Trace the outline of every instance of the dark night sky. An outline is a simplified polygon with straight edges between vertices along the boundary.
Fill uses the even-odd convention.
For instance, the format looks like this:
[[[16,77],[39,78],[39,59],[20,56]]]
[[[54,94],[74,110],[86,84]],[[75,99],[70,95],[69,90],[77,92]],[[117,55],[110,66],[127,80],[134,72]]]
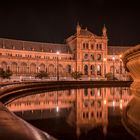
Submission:
[[[130,1],[128,0],[78,0],[64,0],[66,1],[58,0],[53,0],[49,1],[47,0],[35,2],[31,1],[12,1],[8,0],[10,1],[0,3],[0,38],[9,38],[25,40],[49,42],[59,43],[63,43],[66,38],[75,33],[76,23],[77,25],[78,20],[84,29],[86,26],[89,30],[98,35],[100,35],[102,30],[103,25],[105,24],[108,30],[109,45],[135,45],[140,43],[140,20],[139,3],[135,0]]]

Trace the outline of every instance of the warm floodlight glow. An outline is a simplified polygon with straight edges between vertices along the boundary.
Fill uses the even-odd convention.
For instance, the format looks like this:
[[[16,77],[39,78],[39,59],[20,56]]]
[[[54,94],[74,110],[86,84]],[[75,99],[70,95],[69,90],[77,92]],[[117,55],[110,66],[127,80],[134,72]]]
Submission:
[[[122,56],[120,53],[119,57],[121,58]]]
[[[104,101],[104,105],[106,105],[106,101],[107,103],[106,98]]]
[[[113,60],[115,60],[115,57],[112,57]]]
[[[106,61],[106,58],[104,58],[104,61]]]
[[[61,53],[58,51],[55,53],[58,55]]]
[[[113,99],[113,107],[115,107],[115,101]]]

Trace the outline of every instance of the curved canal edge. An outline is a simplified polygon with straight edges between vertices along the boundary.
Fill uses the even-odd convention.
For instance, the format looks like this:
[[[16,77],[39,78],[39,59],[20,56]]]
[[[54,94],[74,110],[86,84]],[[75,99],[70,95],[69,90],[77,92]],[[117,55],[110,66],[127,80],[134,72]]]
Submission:
[[[0,92],[0,101],[5,104],[11,101],[12,99],[20,97],[24,95],[28,95],[33,94],[38,92],[39,93],[46,91],[51,91],[62,90],[69,89],[74,88],[72,89],[87,87],[88,89],[88,87],[92,88],[97,87],[130,87],[130,86],[132,83],[132,81],[35,81],[33,82],[28,82],[10,83],[3,85],[1,85]]]

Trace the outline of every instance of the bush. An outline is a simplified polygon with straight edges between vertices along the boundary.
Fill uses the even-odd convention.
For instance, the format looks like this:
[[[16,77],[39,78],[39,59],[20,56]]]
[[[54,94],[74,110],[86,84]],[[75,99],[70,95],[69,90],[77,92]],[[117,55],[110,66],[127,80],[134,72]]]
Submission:
[[[4,79],[10,79],[10,78],[12,75],[13,74],[12,71],[8,70],[10,69],[4,70],[1,68],[0,69],[0,77]]]
[[[71,75],[75,80],[76,78],[76,80],[81,78],[83,74],[80,72],[75,72],[77,71],[73,72],[72,71]]]
[[[107,80],[119,80],[114,76],[113,75],[110,71],[109,73],[105,74],[105,78],[107,78]]]
[[[47,72],[43,71],[40,71],[40,72],[36,74],[35,78],[39,78],[40,79],[44,78],[48,78],[48,76],[49,76]]]

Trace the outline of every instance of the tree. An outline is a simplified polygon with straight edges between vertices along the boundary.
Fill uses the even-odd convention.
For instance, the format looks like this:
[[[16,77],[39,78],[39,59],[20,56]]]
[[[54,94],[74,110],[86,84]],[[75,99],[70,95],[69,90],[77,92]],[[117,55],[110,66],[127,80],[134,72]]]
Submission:
[[[35,78],[39,78],[40,79],[44,78],[48,78],[48,73],[44,71],[40,71],[40,72],[36,74]]]
[[[73,72],[72,71],[71,75],[74,79],[78,79],[82,77],[83,74],[80,72],[75,72],[77,71]]]
[[[10,78],[12,75],[13,74],[11,70],[10,72],[10,69],[4,70],[1,68],[0,69],[0,77],[4,79],[10,79]]]
[[[109,73],[106,73],[105,76],[107,79],[108,80],[119,80],[114,76],[113,75],[110,71]]]

